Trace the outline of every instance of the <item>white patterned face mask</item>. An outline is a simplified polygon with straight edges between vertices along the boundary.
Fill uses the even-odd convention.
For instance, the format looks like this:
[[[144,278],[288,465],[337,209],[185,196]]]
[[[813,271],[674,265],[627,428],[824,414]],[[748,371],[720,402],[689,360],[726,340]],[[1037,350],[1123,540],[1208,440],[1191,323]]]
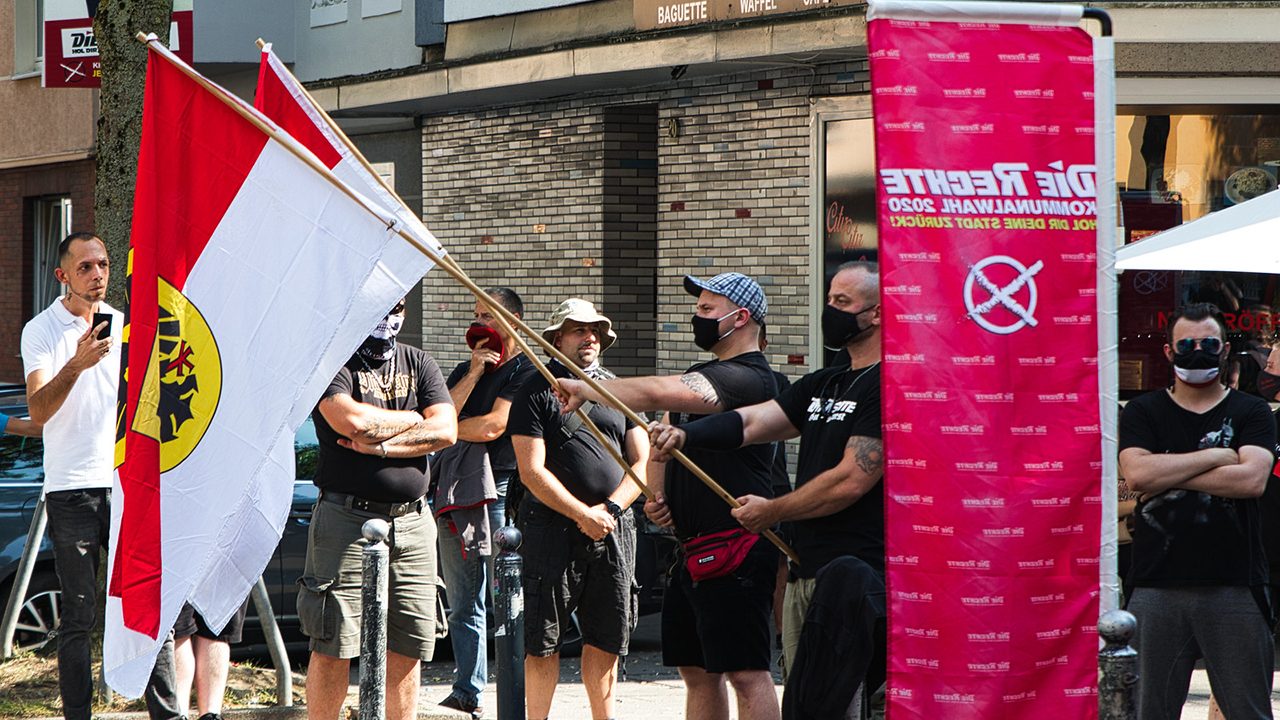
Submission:
[[[390,359],[394,352],[396,337],[401,330],[405,319],[403,308],[398,313],[388,314],[373,330],[360,347],[359,352],[368,359],[385,360]]]

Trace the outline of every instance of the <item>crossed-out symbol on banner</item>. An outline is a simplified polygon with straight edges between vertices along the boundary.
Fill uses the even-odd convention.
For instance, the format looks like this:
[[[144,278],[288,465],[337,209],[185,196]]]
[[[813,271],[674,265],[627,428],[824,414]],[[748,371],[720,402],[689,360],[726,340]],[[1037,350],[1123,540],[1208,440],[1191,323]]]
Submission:
[[[77,65],[73,68],[64,63],[60,63],[60,65],[66,72],[64,82],[72,82],[78,77],[85,77],[85,73],[83,70],[83,62],[75,64]]]
[[[1034,313],[1036,308],[1038,293],[1033,277],[1044,267],[1043,262],[1038,260],[1029,267],[1008,256],[997,255],[988,257],[972,266],[964,284],[965,302],[971,318],[986,330],[998,334],[1011,334],[1029,325],[1033,327],[1037,325]],[[1007,265],[1019,273],[1014,280],[1003,287],[997,285],[984,275],[983,270],[992,264]],[[998,325],[983,317],[998,305],[1004,307],[1020,319],[1009,325]],[[976,303],[974,297],[975,283],[990,293],[992,297],[981,303]],[[1026,308],[1012,296],[1025,286],[1029,289],[1030,298]]]

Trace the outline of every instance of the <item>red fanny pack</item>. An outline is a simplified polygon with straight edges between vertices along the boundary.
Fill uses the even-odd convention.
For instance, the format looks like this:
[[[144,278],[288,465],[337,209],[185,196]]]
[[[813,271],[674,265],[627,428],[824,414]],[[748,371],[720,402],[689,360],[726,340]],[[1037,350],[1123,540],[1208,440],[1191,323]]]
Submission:
[[[740,528],[702,535],[682,543],[685,554],[686,566],[694,582],[718,578],[733,573],[743,562],[747,554],[758,540],[760,536]]]

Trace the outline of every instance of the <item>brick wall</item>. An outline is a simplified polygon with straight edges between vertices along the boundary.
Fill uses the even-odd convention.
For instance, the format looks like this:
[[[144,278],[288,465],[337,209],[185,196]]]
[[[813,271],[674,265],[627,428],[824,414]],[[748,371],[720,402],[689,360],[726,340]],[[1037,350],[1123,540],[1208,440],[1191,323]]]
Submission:
[[[640,91],[583,95],[546,102],[423,118],[424,216],[426,223],[481,285],[508,284],[525,296],[529,324],[540,330],[554,304],[573,294],[590,298],[623,319],[642,343],[653,329],[653,363],[658,373],[676,372],[706,356],[692,344],[689,323],[693,303],[679,283],[684,274],[707,276],[734,269],[757,277],[770,299],[770,361],[789,375],[798,376],[810,365],[785,366],[786,355],[808,353],[811,229],[810,225],[811,99],[868,92],[865,63],[841,63],[814,67],[781,68],[677,82]],[[639,142],[644,123],[657,121],[656,246],[656,317],[643,317],[641,294],[648,209],[635,202],[636,213],[609,211],[633,204],[618,192],[624,178],[646,188],[648,180],[622,174],[621,142]],[[438,271],[428,283],[424,299],[424,338],[446,370],[466,355],[461,339],[473,303],[459,286]],[[647,369],[648,358],[619,352],[617,358],[626,368]]]
[[[606,357],[608,367],[621,376],[651,375],[656,371],[657,300],[655,276],[657,264],[657,194],[658,174],[657,155],[658,113],[656,104],[605,108],[605,144],[603,158],[603,287],[601,294],[603,311],[614,323],[620,340]]]
[[[32,308],[32,270],[33,242],[32,209],[35,200],[45,196],[70,195],[72,202],[73,226],[75,230],[91,230],[94,226],[94,189],[95,167],[92,160],[0,171],[0,382],[23,382],[20,354],[20,340],[23,324],[43,308]],[[122,273],[113,278],[113,282],[124,282]]]

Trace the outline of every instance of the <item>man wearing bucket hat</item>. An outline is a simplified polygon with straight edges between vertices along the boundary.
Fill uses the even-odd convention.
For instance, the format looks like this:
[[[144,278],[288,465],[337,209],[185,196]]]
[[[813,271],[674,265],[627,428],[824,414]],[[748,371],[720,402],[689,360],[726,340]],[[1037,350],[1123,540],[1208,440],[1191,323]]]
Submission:
[[[530,378],[513,404],[508,429],[514,446],[521,479],[526,489],[516,520],[524,536],[525,670],[528,717],[535,720],[548,717],[559,674],[559,653],[563,637],[563,621],[576,611],[583,639],[582,676],[594,719],[612,718],[618,655],[626,652],[633,623],[632,592],[635,557],[635,522],[630,507],[640,490],[576,415],[563,415],[553,390],[543,377]],[[587,300],[572,297],[559,305],[542,335],[592,378],[613,378],[600,364],[599,355],[617,340],[610,321]],[[582,409],[618,453],[626,456],[637,476],[643,479],[648,453],[647,429],[633,425],[620,411],[593,402]],[[571,377],[569,370],[553,359],[547,366],[556,377]]]
[[[686,562],[680,564],[664,597],[662,639],[664,664],[678,667],[687,689],[686,712],[687,717],[728,717],[727,681],[736,693],[740,719],[779,718],[779,708],[770,673],[772,638],[769,629],[778,558],[772,545],[745,531],[731,515],[729,506],[679,463],[668,463],[664,472],[650,472],[648,482],[656,498],[645,503],[645,511],[654,522],[674,527],[685,548]],[[679,375],[609,380],[601,384],[635,411],[668,411],[663,423],[679,424],[696,418],[771,400],[777,393],[777,383],[759,345],[758,335],[767,313],[766,295],[753,278],[731,271],[705,280],[686,275],[683,288],[697,300],[691,323],[694,343],[716,357]],[[754,495],[771,498],[772,446],[752,446],[729,452],[690,451],[689,457],[735,497]],[[566,413],[587,401],[600,402],[601,398],[581,381],[563,380],[559,386]],[[731,548],[729,563],[698,564],[708,545]]]

